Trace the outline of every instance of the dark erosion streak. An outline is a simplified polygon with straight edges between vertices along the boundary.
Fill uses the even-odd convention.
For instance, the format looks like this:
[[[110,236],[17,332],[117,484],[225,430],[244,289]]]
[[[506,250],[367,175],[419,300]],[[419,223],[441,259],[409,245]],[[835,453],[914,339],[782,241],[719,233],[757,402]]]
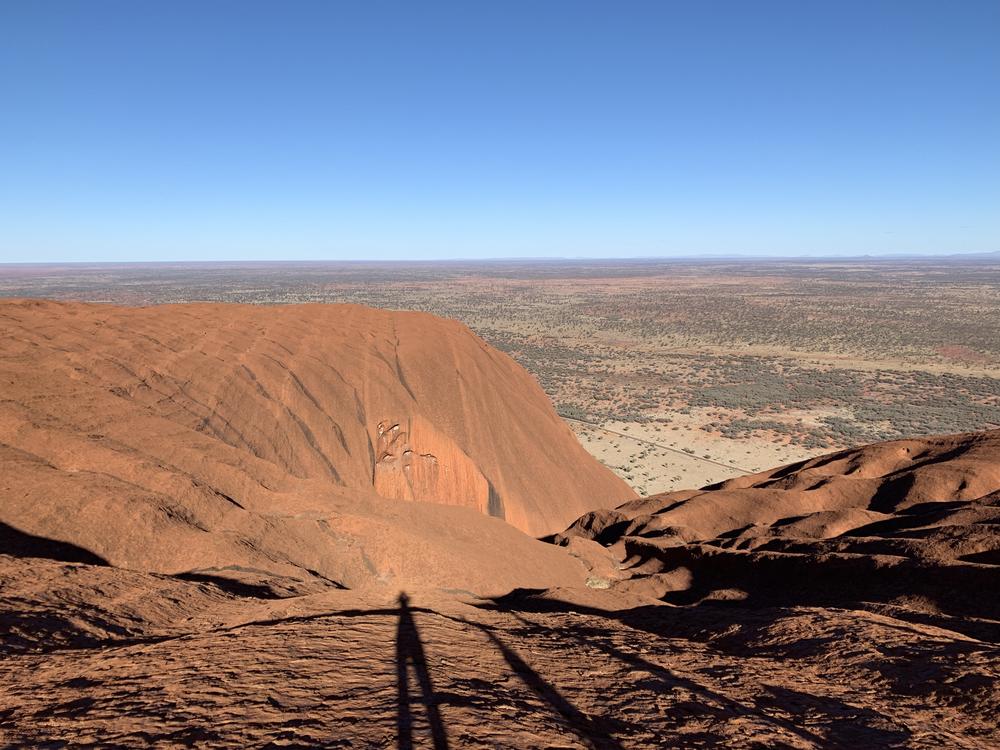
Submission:
[[[487,510],[489,515],[505,521],[505,510],[502,498],[495,488],[492,481],[488,480],[488,506]]]

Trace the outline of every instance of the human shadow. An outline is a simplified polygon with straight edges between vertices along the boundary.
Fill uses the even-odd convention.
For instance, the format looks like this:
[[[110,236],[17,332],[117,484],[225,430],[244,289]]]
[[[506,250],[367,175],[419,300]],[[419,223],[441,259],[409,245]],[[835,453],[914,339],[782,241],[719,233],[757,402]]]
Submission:
[[[873,711],[857,709],[829,696],[813,698],[809,708],[817,715],[814,722],[823,735],[804,725],[796,714],[803,700],[791,700],[789,692],[775,694],[770,701],[745,703],[723,694],[705,684],[616,645],[610,635],[624,626],[656,635],[708,642],[733,655],[748,655],[755,650],[748,645],[717,638],[733,624],[752,625],[744,619],[750,613],[744,608],[727,603],[681,610],[659,606],[641,606],[634,609],[614,612],[554,600],[534,599],[529,592],[513,592],[479,608],[499,610],[519,621],[527,635],[557,637],[597,651],[648,674],[658,686],[653,689],[669,693],[678,689],[695,697],[676,718],[677,723],[687,721],[693,713],[707,718],[734,717],[758,720],[803,742],[821,746],[840,745],[842,740],[862,738],[874,743],[904,740],[910,733],[902,726],[887,726],[887,718]],[[567,612],[590,615],[601,619],[589,624],[553,627],[526,617],[524,613],[563,613]],[[784,613],[779,609],[753,613],[765,620],[781,617]],[[719,735],[712,740],[716,744],[725,743],[725,736]],[[792,714],[789,719],[780,713]]]
[[[612,722],[601,717],[591,717],[584,713],[574,705],[498,637],[489,626],[462,619],[467,624],[477,627],[486,635],[501,654],[513,672],[536,694],[558,712],[573,731],[591,747],[597,750],[621,750],[622,746],[612,735],[613,730],[626,728],[623,722]]]
[[[397,731],[399,750],[410,750],[413,746],[413,715],[410,707],[416,702],[423,704],[434,750],[448,750],[447,734],[438,707],[422,643],[409,604],[409,598],[404,591],[399,594],[399,615],[396,643],[397,688],[398,692]],[[410,693],[410,672],[412,668],[419,693],[419,697]]]
[[[718,717],[728,715],[760,719],[807,742],[823,744],[823,737],[798,726],[792,721],[762,714],[743,704],[703,685],[690,678],[681,676],[672,670],[631,653],[612,646],[607,640],[600,638],[589,638],[571,628],[553,629],[524,618],[516,612],[509,613],[531,632],[556,635],[576,641],[580,645],[597,649],[635,669],[645,671],[660,683],[660,690],[671,692],[681,687],[697,698],[696,706],[706,716]],[[720,735],[716,740],[724,740]]]
[[[62,562],[79,563],[94,565],[107,566],[108,561],[88,550],[71,543],[51,539],[27,533],[0,521],[0,553],[22,558],[44,558]]]

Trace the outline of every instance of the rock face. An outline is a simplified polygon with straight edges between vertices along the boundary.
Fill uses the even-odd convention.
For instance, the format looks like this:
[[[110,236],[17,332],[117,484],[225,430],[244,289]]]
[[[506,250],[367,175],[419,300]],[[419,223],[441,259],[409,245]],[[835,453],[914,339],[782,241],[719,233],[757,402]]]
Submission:
[[[624,588],[644,591],[668,602],[686,604],[714,598],[854,606],[860,602],[915,603],[929,611],[1000,620],[1000,604],[995,596],[982,595],[1000,585],[1000,430],[987,432],[888,442],[847,450],[692,491],[673,492],[631,501],[614,510],[595,511],[584,515],[556,540],[571,547]]]
[[[0,523],[25,544],[68,544],[115,566],[164,573],[214,569],[257,569],[294,577],[306,572],[353,588],[369,580],[414,579],[451,586],[525,584],[524,578],[573,577],[576,563],[515,531],[537,536],[561,528],[584,511],[635,497],[629,488],[584,451],[554,411],[536,382],[510,358],[492,349],[462,325],[426,314],[380,311],[351,305],[255,306],[196,304],[139,308],[32,301],[0,302]]]
[[[172,575],[110,567],[85,548],[0,527],[0,627],[0,747],[278,747],[635,748],[1000,748],[1000,618],[997,613],[999,500],[996,458],[1000,432],[868,446],[695,491],[648,498],[587,515],[557,539],[590,564],[588,587],[565,549],[543,544],[474,509],[361,496],[354,489],[339,511],[330,495],[268,495],[283,513],[257,512],[253,535],[235,505],[221,520],[259,556],[258,570],[192,572]],[[423,424],[400,420],[383,424],[376,451],[394,491],[418,497],[433,480],[434,464],[408,446],[423,440]],[[439,588],[339,590],[289,564],[289,576],[274,573],[274,564],[316,554],[319,570],[348,569],[350,544],[363,542],[365,554],[390,584],[434,580]],[[440,588],[492,575],[500,587],[527,587],[488,600]],[[59,471],[7,454],[4,468],[39,479]],[[90,472],[70,449],[52,460]],[[58,509],[38,501],[39,513],[55,524]],[[316,520],[326,523],[325,547],[316,543]],[[293,540],[280,550],[268,527]],[[117,531],[98,513],[110,538]]]

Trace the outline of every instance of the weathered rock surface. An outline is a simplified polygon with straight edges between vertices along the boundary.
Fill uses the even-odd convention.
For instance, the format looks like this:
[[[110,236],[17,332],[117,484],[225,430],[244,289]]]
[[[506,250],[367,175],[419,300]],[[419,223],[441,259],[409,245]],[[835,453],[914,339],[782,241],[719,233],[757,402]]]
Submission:
[[[32,301],[0,302],[0,522],[20,538],[70,544],[114,566],[163,573],[241,569],[324,580],[353,588],[371,583],[420,583],[501,592],[513,586],[568,581],[578,573],[576,562],[514,530],[537,535],[563,526],[583,511],[634,496],[631,490],[581,448],[532,378],[511,359],[487,346],[462,325],[424,314],[381,311],[351,305],[263,306],[193,304],[139,308]]]
[[[718,598],[770,602],[856,606],[862,602],[903,603],[932,615],[951,616],[952,626],[970,633],[996,633],[995,621],[1000,619],[1000,598],[984,593],[1000,591],[1000,430],[987,432],[895,441],[846,450],[694,491],[672,492],[631,501],[611,510],[598,510],[584,515],[554,539],[606,571],[608,553],[617,564],[617,585],[681,605]]]

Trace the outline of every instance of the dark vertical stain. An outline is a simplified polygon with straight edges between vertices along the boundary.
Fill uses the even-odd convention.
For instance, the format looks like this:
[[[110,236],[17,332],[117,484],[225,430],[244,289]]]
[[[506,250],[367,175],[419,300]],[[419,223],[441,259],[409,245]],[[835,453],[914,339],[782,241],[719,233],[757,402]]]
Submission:
[[[503,502],[501,497],[493,485],[488,479],[488,514],[505,521],[505,511]]]
[[[366,412],[363,404],[360,398],[356,388],[354,388],[354,397],[356,409],[356,414],[358,419],[362,425],[366,425]]]
[[[371,472],[372,485],[374,486],[375,482],[376,459],[375,452],[370,435],[368,433],[366,428],[365,432],[366,436]]]
[[[403,373],[400,360],[399,361],[398,352],[395,359],[395,369],[400,382],[412,398],[416,401],[416,398]]]

